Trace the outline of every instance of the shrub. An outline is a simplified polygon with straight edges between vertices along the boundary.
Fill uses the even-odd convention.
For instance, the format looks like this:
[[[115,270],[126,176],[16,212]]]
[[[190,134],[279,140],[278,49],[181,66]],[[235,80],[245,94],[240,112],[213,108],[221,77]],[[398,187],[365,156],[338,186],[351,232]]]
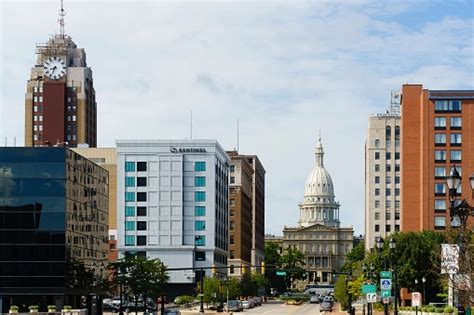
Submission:
[[[454,307],[448,306],[444,308],[444,313],[454,313],[455,309]]]
[[[31,305],[28,307],[30,311],[36,310],[36,312],[39,308],[39,306],[37,305]]]
[[[69,305],[64,305],[63,308],[65,310],[70,310],[73,308]]]
[[[439,308],[435,308],[435,312],[438,313],[444,313],[444,308],[440,307]]]
[[[50,309],[56,309],[56,305],[48,305],[47,308]]]
[[[15,305],[11,305],[10,308],[10,310],[14,311],[18,311],[19,309],[19,307]]]

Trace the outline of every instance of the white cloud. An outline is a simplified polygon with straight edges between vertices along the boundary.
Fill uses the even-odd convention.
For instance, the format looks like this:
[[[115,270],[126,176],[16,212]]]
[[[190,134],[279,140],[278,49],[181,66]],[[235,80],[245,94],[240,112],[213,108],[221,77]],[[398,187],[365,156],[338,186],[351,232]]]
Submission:
[[[342,225],[355,225],[356,233],[363,233],[364,181],[364,143],[368,114],[384,110],[388,106],[390,91],[407,82],[422,82],[428,88],[472,88],[472,19],[453,16],[427,21],[415,29],[394,18],[398,14],[412,10],[417,3],[405,1],[397,5],[381,1],[327,2],[134,2],[66,1],[66,29],[78,45],[86,49],[89,65],[93,70],[99,113],[99,145],[113,145],[116,138],[189,138],[189,116],[192,108],[194,119],[194,138],[217,138],[227,150],[236,147],[236,118],[240,119],[240,152],[259,155],[267,171],[267,231],[278,235],[284,224],[295,225],[305,180],[314,163],[313,153],[318,130],[322,129],[327,167],[334,180],[336,197],[341,203]],[[26,79],[35,60],[33,44],[43,41],[56,29],[57,2],[11,2],[1,3],[1,78],[0,139],[16,136],[20,143],[23,137],[23,101]]]

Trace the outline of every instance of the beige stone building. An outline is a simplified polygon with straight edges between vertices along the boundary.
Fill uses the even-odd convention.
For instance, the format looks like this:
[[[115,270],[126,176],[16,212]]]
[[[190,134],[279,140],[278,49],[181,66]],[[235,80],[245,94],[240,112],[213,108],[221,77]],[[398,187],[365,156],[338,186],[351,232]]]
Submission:
[[[369,118],[365,150],[365,244],[366,250],[373,249],[376,241],[379,237],[385,238],[392,233],[400,230],[401,206],[400,197],[400,174],[401,166],[400,151],[401,147],[400,142],[400,121],[401,123],[399,102],[400,98],[398,92],[392,92],[391,108],[384,113],[374,115]]]
[[[333,272],[339,270],[345,263],[347,253],[353,249],[353,227],[340,227],[339,214],[339,204],[335,199],[333,182],[329,173],[324,166],[324,153],[320,137],[316,149],[316,162],[306,181],[305,186],[304,199],[299,203],[300,215],[298,226],[292,227],[285,226],[283,230],[283,237],[268,237],[266,241],[281,244],[281,254],[284,254],[285,249],[291,246],[295,247],[304,254],[307,274],[307,280],[298,284],[302,286],[309,284],[333,284]]]

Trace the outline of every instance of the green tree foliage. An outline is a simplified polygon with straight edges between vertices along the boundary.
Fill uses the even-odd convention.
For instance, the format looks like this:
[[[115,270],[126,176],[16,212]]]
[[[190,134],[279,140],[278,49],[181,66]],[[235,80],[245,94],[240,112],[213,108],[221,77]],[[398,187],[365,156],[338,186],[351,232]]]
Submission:
[[[234,277],[233,277],[228,281],[227,285],[228,285],[229,298],[231,299],[235,299],[240,296],[240,284],[238,279]]]
[[[287,271],[286,282],[287,288],[291,288],[291,282],[295,280],[301,280],[306,278],[306,273],[303,267],[305,264],[304,255],[299,250],[291,246],[286,249],[284,254],[280,257],[281,267]]]
[[[341,307],[346,310],[348,303],[348,294],[347,296],[348,291],[345,280],[347,276],[339,276],[337,280],[334,289],[334,295],[337,300],[341,303]]]
[[[265,243],[265,265],[266,267],[265,272],[265,276],[267,280],[267,293],[269,293],[271,288],[276,288],[279,292],[283,292],[285,289],[285,284],[280,277],[276,275],[277,269],[281,267],[280,260],[281,257],[279,251],[279,246],[274,243]]]
[[[204,302],[206,303],[210,303],[214,304],[219,301],[220,293],[220,282],[218,278],[216,277],[205,277],[203,282],[204,286]]]

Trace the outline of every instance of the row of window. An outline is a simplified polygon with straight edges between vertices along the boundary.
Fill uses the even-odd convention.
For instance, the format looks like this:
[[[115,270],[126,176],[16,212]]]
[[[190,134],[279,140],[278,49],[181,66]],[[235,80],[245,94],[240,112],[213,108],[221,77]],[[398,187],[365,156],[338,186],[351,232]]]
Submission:
[[[43,96],[39,96],[38,98],[38,96],[34,96],[34,100],[35,104],[37,102],[43,102]]]
[[[435,178],[441,179],[447,176],[446,169],[446,167],[444,166],[435,166]],[[456,169],[461,176],[462,176],[462,167],[458,166],[456,166]],[[450,174],[453,170],[454,168],[453,165],[450,169]],[[459,156],[459,160],[461,157],[462,156]]]
[[[451,146],[460,146],[462,143],[462,134],[460,133],[451,133],[450,136],[450,142]],[[436,146],[445,146],[446,144],[446,134],[444,133],[435,133],[434,137]]]
[[[125,187],[146,187],[147,185],[147,177],[136,177],[138,178],[132,177],[127,177],[129,176],[125,177]]]
[[[447,158],[447,151],[445,150],[435,150],[435,162],[446,162]],[[462,160],[462,151],[460,150],[450,150],[450,161],[453,162],[458,162]]]
[[[375,172],[379,172],[380,170],[380,164],[375,164],[374,168]],[[391,164],[386,164],[386,172],[390,172],[391,170]],[[400,170],[400,164],[395,164],[395,172],[399,172]]]
[[[38,86],[34,86],[33,89],[34,92],[38,92],[42,93],[43,91],[43,86],[39,86],[38,88]]]
[[[450,117],[450,125],[451,129],[460,129],[462,126],[462,117],[452,116],[454,117]],[[435,119],[434,124],[435,122],[435,128],[438,129],[445,129],[447,120],[446,117],[442,116],[437,116],[433,119]]]
[[[446,193],[446,184],[444,183],[435,183],[434,186],[435,184],[434,190],[436,195],[445,195]],[[460,185],[455,193],[460,194],[462,193],[462,186]]]
[[[380,184],[380,176],[375,176],[374,180],[375,182],[375,184]],[[391,182],[391,176],[387,175],[386,178],[386,184],[391,184],[392,180]],[[395,184],[399,184],[400,182],[400,178],[399,176],[395,176]]]
[[[140,236],[130,235],[125,235],[125,246],[133,246],[137,245],[138,246],[144,246],[147,244],[146,240],[146,236],[138,235]]]
[[[128,202],[138,201],[139,202],[146,202],[147,200],[147,193],[145,192],[125,192],[125,201]]]
[[[380,200],[374,200],[374,207],[376,208],[380,208]],[[385,207],[387,208],[391,208],[391,200],[386,200],[385,203]],[[395,200],[395,207],[396,209],[400,208],[400,202],[399,200]]]
[[[43,111],[43,106],[41,105],[35,105],[34,107],[33,105],[33,110],[34,112]]]
[[[391,225],[386,225],[385,228],[385,232],[391,232]],[[375,224],[375,232],[380,232],[380,226],[379,224]],[[395,225],[395,227],[394,231],[398,232],[400,231],[400,227],[399,225]]]
[[[126,172],[143,171],[147,171],[147,162],[125,162],[125,170]]]
[[[134,206],[126,206],[125,209],[125,216],[127,217],[136,216],[134,215],[141,216],[147,216],[147,207],[140,206],[135,208]]]
[[[387,220],[391,220],[391,212],[386,212],[385,219]],[[379,212],[375,212],[374,215],[375,220],[380,220],[380,214]],[[395,220],[399,220],[400,218],[400,212],[395,212]]]
[[[386,188],[385,191],[385,195],[387,196],[391,196],[391,190],[390,188]],[[375,196],[379,196],[380,194],[380,190],[379,188],[375,188]],[[400,190],[399,188],[395,188],[395,196],[399,196],[400,194]]]
[[[34,125],[33,128],[34,131],[42,131],[43,129],[43,125]]]
[[[145,221],[136,221],[138,222],[132,221],[125,221],[125,230],[128,231],[134,231],[135,229],[139,231],[143,231],[147,230],[147,222]]]
[[[453,111],[458,112],[462,110],[462,104],[460,100],[436,100],[435,103],[435,112],[442,112]]]
[[[375,152],[375,160],[379,160],[380,158],[380,152]],[[386,160],[390,160],[391,158],[391,152],[386,152]],[[395,152],[395,159],[398,160],[400,159],[400,152]]]

